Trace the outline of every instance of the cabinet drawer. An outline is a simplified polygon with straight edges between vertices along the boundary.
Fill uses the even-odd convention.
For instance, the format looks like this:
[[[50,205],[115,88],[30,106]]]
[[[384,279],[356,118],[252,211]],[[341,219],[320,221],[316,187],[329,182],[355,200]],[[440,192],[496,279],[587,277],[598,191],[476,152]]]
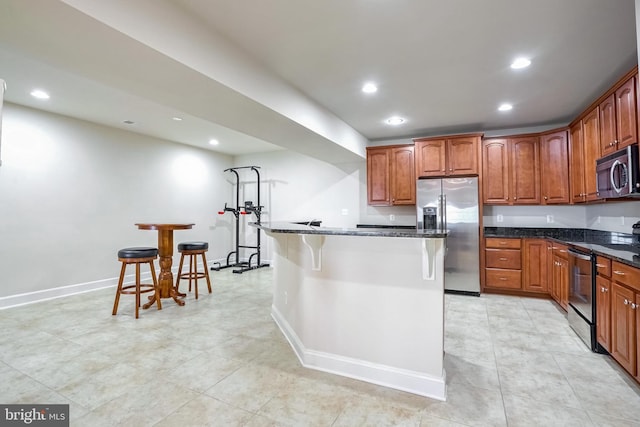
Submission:
[[[485,238],[485,247],[488,248],[514,249],[521,249],[521,239],[497,238]]]
[[[616,261],[612,261],[612,274],[611,278],[615,281],[622,284],[626,285],[640,292],[640,270],[625,264],[620,263]]]
[[[514,270],[494,269],[486,268],[486,286],[489,287],[499,288],[516,289],[521,289],[521,270]]]
[[[517,270],[521,270],[521,251],[512,249],[511,250],[493,249],[486,249],[485,253],[486,255],[485,261],[487,268],[513,269]]]
[[[597,274],[603,276],[607,277],[611,277],[611,260],[605,257],[600,256],[596,256],[596,264]]]
[[[568,247],[569,246],[553,242],[552,246],[553,250],[553,254],[563,259],[568,260]]]

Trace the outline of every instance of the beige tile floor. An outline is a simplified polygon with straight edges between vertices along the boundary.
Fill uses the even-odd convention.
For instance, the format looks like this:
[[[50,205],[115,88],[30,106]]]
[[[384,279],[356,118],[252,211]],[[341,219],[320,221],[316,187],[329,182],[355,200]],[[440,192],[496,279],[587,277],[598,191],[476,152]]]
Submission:
[[[239,274],[226,270],[212,273],[214,294],[201,293],[197,302],[190,293],[183,308],[167,300],[162,311],[145,310],[137,321],[133,317],[133,297],[122,298],[118,316],[111,316],[114,288],[0,311],[0,403],[70,403],[72,426],[348,426],[640,426],[640,390],[609,357],[591,353],[569,328],[562,312],[551,301],[486,295],[479,298],[447,295],[445,337],[448,401],[442,402],[303,368],[270,317],[272,270],[267,268]]]

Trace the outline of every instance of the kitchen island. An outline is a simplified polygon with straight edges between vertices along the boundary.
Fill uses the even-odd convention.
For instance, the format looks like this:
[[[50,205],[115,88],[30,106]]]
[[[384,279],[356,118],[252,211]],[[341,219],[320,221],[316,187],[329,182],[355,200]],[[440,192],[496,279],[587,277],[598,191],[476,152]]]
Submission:
[[[443,365],[444,315],[444,260],[446,232],[421,231],[401,229],[350,229],[319,227],[288,223],[253,224],[274,239],[273,261],[274,273],[274,289],[272,316],[292,347],[303,366],[357,379],[441,400],[446,400],[446,378]]]

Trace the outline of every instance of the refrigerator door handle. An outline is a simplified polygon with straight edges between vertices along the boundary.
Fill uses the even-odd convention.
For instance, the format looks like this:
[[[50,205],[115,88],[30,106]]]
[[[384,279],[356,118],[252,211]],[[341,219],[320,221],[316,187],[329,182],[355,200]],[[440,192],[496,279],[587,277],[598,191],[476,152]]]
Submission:
[[[446,198],[446,194],[443,194],[442,199],[443,197],[442,208],[443,221],[442,224],[443,224],[442,229],[445,230],[447,229],[447,214],[446,210],[447,205]]]

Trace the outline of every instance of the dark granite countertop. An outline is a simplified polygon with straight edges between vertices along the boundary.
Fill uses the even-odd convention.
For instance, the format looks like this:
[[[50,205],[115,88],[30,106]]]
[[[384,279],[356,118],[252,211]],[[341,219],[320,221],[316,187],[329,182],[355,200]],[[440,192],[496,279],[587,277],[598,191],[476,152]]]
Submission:
[[[484,227],[484,237],[524,238],[550,238],[562,243],[599,255],[607,257],[640,269],[640,236],[631,234],[584,229],[550,228],[504,227]]]
[[[264,222],[260,224],[254,223],[249,224],[268,232],[277,233],[305,234],[328,235],[357,236],[384,237],[426,238],[444,238],[448,236],[448,231],[437,231],[409,229],[391,228],[346,228],[320,227],[298,224],[287,222]]]

